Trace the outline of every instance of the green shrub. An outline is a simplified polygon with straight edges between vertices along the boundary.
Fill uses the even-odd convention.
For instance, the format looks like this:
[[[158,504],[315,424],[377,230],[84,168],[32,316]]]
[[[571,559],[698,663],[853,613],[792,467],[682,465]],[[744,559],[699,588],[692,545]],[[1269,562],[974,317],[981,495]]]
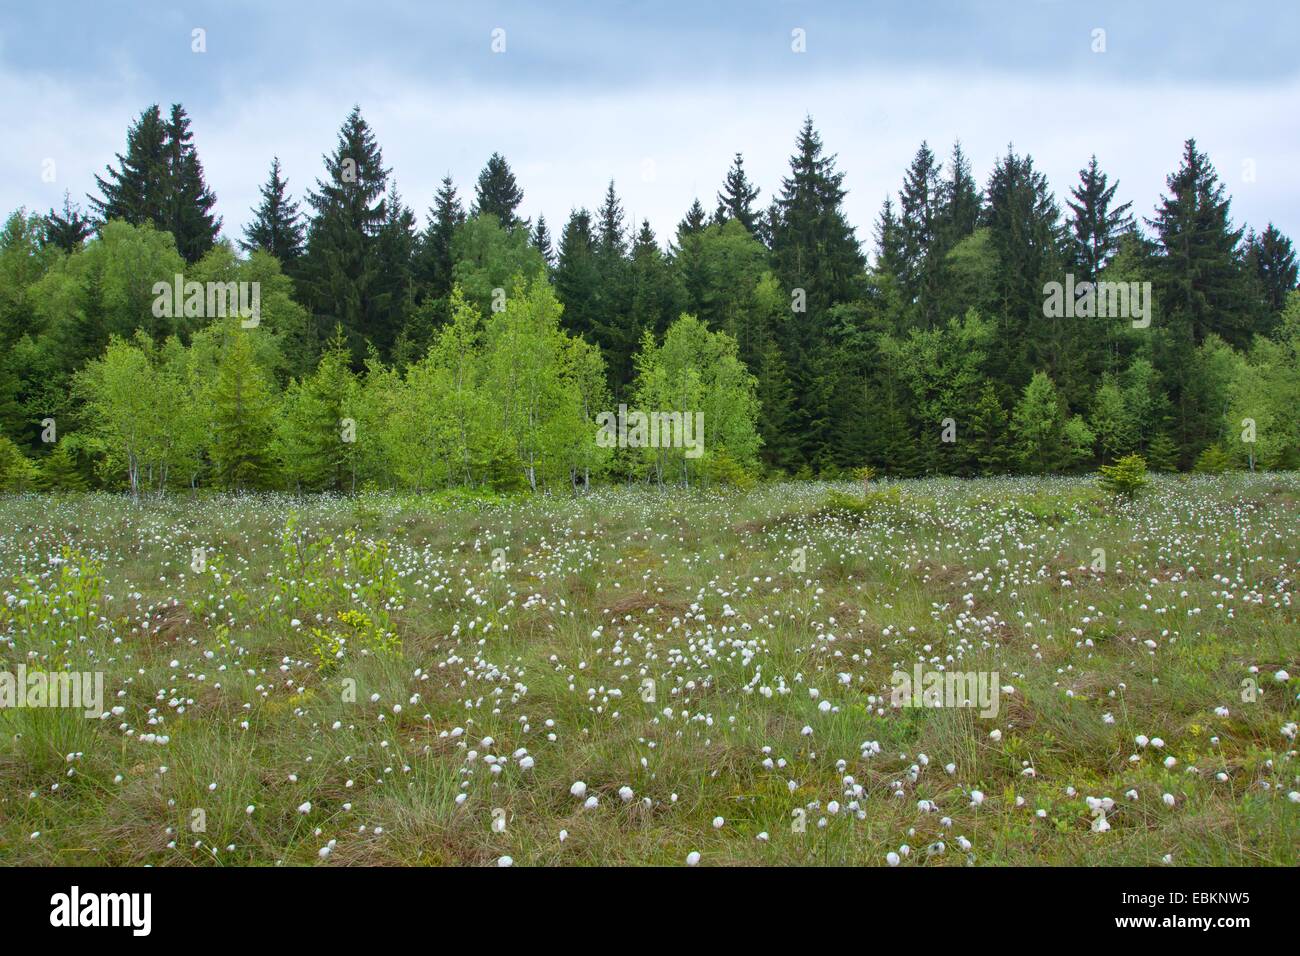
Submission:
[[[1194,472],[1210,474],[1221,474],[1230,468],[1231,460],[1219,445],[1210,445],[1198,456],[1194,465]]]
[[[1150,469],[1154,471],[1169,472],[1177,470],[1178,464],[1177,446],[1168,435],[1161,433],[1153,438],[1148,447],[1146,459]]]
[[[707,461],[705,471],[708,482],[736,488],[743,491],[751,490],[756,484],[756,477],[723,449]]]
[[[1120,458],[1114,465],[1102,465],[1100,469],[1101,475],[1099,482],[1104,489],[1114,495],[1131,497],[1147,484],[1146,473],[1146,461],[1139,455],[1131,454]]]
[[[0,436],[0,491],[25,491],[34,489],[39,485],[41,474],[37,466],[23,454],[16,444],[4,436]]]

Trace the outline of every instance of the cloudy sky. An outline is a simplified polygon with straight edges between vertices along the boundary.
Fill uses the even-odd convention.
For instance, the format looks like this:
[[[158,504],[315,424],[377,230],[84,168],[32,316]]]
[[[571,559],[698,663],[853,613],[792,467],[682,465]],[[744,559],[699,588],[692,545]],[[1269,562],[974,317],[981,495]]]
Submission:
[[[298,198],[315,181],[347,110],[359,103],[405,198],[423,219],[439,179],[450,172],[465,198],[490,152],[506,154],[525,192],[523,215],[545,214],[555,234],[574,206],[595,207],[613,177],[630,218],[648,218],[663,240],[697,195],[709,209],[734,152],[742,151],[765,206],[785,170],[800,121],[810,113],[846,176],[848,215],[865,241],[883,197],[897,191],[905,166],[923,138],[943,157],[960,138],[981,183],[1007,143],[1033,155],[1061,197],[1093,151],[1138,212],[1148,216],[1189,135],[1198,138],[1229,187],[1235,221],[1261,228],[1270,220],[1300,240],[1300,58],[1300,4],[1023,0],[1017,3],[868,0],[855,3],[809,2],[481,2],[145,3],[51,0],[6,4],[0,12],[0,94],[5,144],[0,153],[0,210],[56,206],[66,188],[80,200],[124,143],[127,125],[149,103],[184,103],[228,235],[238,235],[274,155],[279,155]],[[194,29],[206,31],[206,53],[191,52]],[[493,53],[493,30],[504,30],[505,52]],[[806,53],[792,50],[795,30],[804,31]],[[1104,30],[1105,52],[1094,52],[1096,30]],[[51,159],[56,181],[43,181]]]

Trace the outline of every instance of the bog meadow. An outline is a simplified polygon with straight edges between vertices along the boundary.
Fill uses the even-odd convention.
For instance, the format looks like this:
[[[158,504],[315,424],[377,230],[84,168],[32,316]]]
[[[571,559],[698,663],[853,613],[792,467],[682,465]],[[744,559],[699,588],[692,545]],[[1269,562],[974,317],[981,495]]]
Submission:
[[[263,137],[231,137],[231,119],[177,68],[123,111],[92,163],[50,158],[0,230],[0,863],[28,865],[274,866],[443,865],[1293,866],[1300,861],[1300,625],[1295,604],[1300,535],[1300,299],[1287,198],[1237,155],[1211,109],[1178,113],[1179,133],[1116,141],[1103,131],[1037,136],[1053,160],[1035,160],[1035,124],[998,151],[964,145],[957,120],[1008,139],[995,103],[910,138],[879,205],[862,217],[850,176],[882,165],[831,95],[697,132],[698,153],[607,160],[596,142],[590,156],[461,116],[464,135],[410,147],[419,109],[329,92],[328,136],[309,109],[289,109]],[[524,33],[474,32],[475,51],[510,70]],[[802,65],[829,32],[781,28],[778,54]],[[199,27],[185,34],[186,70],[232,54]],[[1077,36],[1089,70],[1108,63],[1105,29]],[[1159,178],[1118,179],[1137,153],[1159,156]],[[258,183],[242,204],[216,198],[220,181]],[[776,155],[752,131],[784,123]]]

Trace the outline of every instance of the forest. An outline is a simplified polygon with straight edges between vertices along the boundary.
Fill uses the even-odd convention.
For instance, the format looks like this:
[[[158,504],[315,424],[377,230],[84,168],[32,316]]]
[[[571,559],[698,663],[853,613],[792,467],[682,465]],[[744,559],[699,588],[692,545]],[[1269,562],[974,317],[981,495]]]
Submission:
[[[714,198],[696,199],[665,243],[645,221],[629,223],[612,180],[598,203],[573,207],[556,235],[544,215],[520,218],[524,189],[504,156],[492,154],[469,193],[445,177],[422,221],[403,195],[359,106],[349,112],[317,178],[298,199],[274,158],[257,207],[238,239],[225,234],[184,107],[142,111],[84,206],[67,194],[60,210],[12,212],[0,238],[0,490],[158,490],[199,488],[346,492],[373,489],[576,490],[607,481],[748,486],[764,478],[1082,473],[1136,453],[1154,470],[1296,469],[1300,460],[1300,309],[1295,248],[1277,228],[1234,223],[1226,184],[1194,139],[1187,140],[1159,197],[1127,200],[1094,155],[1058,196],[1031,156],[1009,145],[981,186],[959,142],[944,159],[923,142],[865,237],[843,212],[845,172],[809,117],[796,134],[787,176],[765,197],[737,153]],[[621,407],[704,416],[703,448],[639,447],[598,440],[601,420]],[[1143,313],[1115,315],[1091,302],[1096,289],[1132,289]],[[258,310],[212,308],[213,290],[251,290]]]

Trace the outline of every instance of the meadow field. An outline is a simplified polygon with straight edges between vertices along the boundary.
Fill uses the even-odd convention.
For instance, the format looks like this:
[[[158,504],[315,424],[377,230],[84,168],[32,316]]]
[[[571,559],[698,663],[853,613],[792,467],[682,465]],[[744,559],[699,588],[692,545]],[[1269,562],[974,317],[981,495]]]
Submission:
[[[1300,766],[1296,760],[1300,650],[1295,599],[1300,537],[1300,474],[1157,475],[1133,500],[1106,495],[1091,477],[764,484],[749,492],[608,487],[577,497],[176,495],[139,501],[107,494],[9,495],[0,500],[0,671],[102,673],[103,708],[9,706],[0,711],[0,863],[37,865],[768,865],[1294,865],[1300,861]],[[895,675],[971,674],[994,692],[981,706],[916,706]]]

